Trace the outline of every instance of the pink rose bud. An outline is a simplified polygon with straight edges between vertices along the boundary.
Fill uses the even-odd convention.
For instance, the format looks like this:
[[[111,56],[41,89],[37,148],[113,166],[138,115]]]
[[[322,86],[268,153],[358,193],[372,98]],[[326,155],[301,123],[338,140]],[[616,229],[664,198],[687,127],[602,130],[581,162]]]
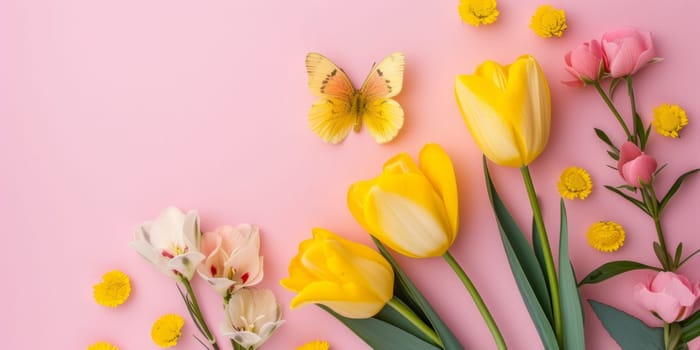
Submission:
[[[622,178],[630,185],[636,187],[640,187],[644,184],[648,184],[651,182],[653,174],[657,168],[657,163],[654,158],[644,153],[633,143],[628,141],[623,144],[620,151],[620,156],[617,167]]]
[[[588,83],[598,81],[601,71],[604,66],[601,45],[597,40],[593,40],[581,44],[564,56],[567,71],[577,80],[563,82],[571,86],[582,86]]]
[[[696,301],[700,296],[700,283],[691,284],[686,277],[670,272],[665,272],[661,271],[647,284],[639,283],[634,288],[634,299],[645,308],[667,323],[671,323],[685,319],[693,312],[693,308]]]
[[[613,77],[623,77],[633,74],[646,65],[650,63],[654,60],[656,55],[650,32],[644,32],[631,28],[622,28],[614,31],[605,33],[602,38],[601,43],[604,59],[606,71]]]

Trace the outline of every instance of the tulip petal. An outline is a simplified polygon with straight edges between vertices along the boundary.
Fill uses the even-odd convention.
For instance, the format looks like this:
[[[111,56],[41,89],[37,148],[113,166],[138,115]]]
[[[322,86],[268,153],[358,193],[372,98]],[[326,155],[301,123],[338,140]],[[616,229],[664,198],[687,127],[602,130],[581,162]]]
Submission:
[[[299,292],[307,285],[319,280],[316,276],[308,271],[301,262],[301,257],[302,249],[300,253],[291,260],[288,269],[289,277],[281,279],[280,284],[285,288],[294,292]]]
[[[450,240],[450,245],[454,240],[458,231],[459,216],[457,183],[454,168],[451,160],[448,154],[437,144],[429,144],[424,146],[419,155],[420,167],[423,173],[433,185],[435,189],[442,199],[450,222],[452,236]]]
[[[515,141],[514,132],[511,125],[501,116],[505,114],[504,108],[508,105],[503,92],[499,90],[484,77],[470,75],[461,75],[456,78],[455,87],[456,97],[465,122],[474,140],[485,155],[492,161],[500,165],[518,167],[523,165],[518,146]]]
[[[365,218],[367,223],[371,228],[370,232],[388,246],[402,254],[413,257],[429,257],[442,255],[449,247],[452,239],[447,233],[451,231],[447,214],[443,202],[427,179],[421,175],[406,174],[400,175],[382,174],[378,179],[377,184],[372,187],[368,196],[365,209]]]
[[[384,164],[383,168],[383,172],[388,173],[400,174],[407,173],[420,173],[420,169],[409,155],[405,153],[400,153],[389,160]]]
[[[364,203],[369,191],[374,184],[373,180],[369,181],[360,181],[353,184],[349,189],[347,199],[348,208],[353,216],[366,231],[370,231],[370,227],[366,223],[364,215]]]
[[[339,314],[349,318],[369,318],[377,314],[385,304],[375,302],[375,297],[371,295],[363,288],[359,288],[356,284],[349,282],[341,285],[327,281],[319,281],[308,285],[295,296],[291,301],[290,305],[293,309],[308,304],[322,304],[327,306]]]
[[[538,157],[545,148],[549,138],[551,118],[551,101],[549,87],[545,76],[536,60],[530,56],[522,56],[509,67],[509,76],[507,93],[509,104],[513,109],[511,113],[505,114],[511,117],[511,121],[517,142],[520,148],[520,152],[525,158],[522,165],[528,164]]]

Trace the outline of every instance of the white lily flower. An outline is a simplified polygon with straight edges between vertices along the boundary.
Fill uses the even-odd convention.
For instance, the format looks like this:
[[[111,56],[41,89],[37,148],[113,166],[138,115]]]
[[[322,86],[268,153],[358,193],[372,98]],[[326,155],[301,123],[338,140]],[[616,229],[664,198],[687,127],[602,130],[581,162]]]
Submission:
[[[155,221],[143,223],[135,232],[135,238],[129,245],[143,257],[164,273],[178,282],[182,279],[191,280],[198,266],[204,259],[204,255],[199,250],[201,235],[197,211],[189,211],[186,215],[174,207],[167,207]]]
[[[198,269],[199,274],[210,283],[219,294],[227,300],[238,289],[252,286],[261,282],[263,275],[263,258],[259,255],[260,247],[260,238],[258,226],[243,224],[235,228],[230,226],[223,226],[218,228],[213,232],[207,232],[203,234],[200,250],[206,257]]]
[[[284,321],[281,318],[280,308],[276,301],[274,294],[268,289],[259,289],[243,288],[234,293],[225,308],[225,321],[221,326],[221,331],[223,335],[233,340],[245,349],[254,350],[261,346]]]

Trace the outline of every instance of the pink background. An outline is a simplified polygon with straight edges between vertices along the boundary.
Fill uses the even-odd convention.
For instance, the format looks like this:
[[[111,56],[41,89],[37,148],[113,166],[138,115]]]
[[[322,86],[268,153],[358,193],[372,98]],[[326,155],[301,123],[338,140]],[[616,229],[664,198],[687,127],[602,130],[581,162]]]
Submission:
[[[538,1],[500,1],[501,18],[492,26],[475,28],[462,23],[456,11],[457,1],[206,1],[3,0],[0,4],[0,147],[0,207],[5,245],[0,264],[5,267],[0,318],[0,347],[10,349],[80,349],[97,340],[109,340],[123,349],[155,349],[149,335],[153,320],[171,311],[186,316],[186,311],[172,282],[152,268],[127,246],[136,227],[170,205],[199,210],[205,231],[222,224],[255,223],[262,228],[266,275],[263,285],[272,288],[282,305],[286,323],[263,348],[289,349],[316,338],[328,339],[336,350],[363,349],[363,342],[316,307],[288,310],[292,294],[278,286],[300,241],[310,236],[311,227],[321,226],[366,243],[368,238],[345,207],[346,190],[352,182],[377,175],[383,162],[400,151],[415,155],[425,142],[439,142],[453,157],[460,186],[461,232],[452,250],[482,293],[512,349],[539,349],[539,340],[511,276],[484,189],[480,154],[463,124],[451,90],[456,73],[470,73],[484,59],[510,62],[522,53],[531,53],[539,60],[551,83],[554,117],[549,149],[531,166],[551,232],[558,227],[557,177],[566,166],[577,165],[589,170],[597,187],[587,201],[566,202],[570,213],[571,253],[579,278],[606,261],[630,258],[655,265],[650,244],[655,237],[651,221],[633,206],[604,190],[601,185],[621,183],[591,128],[600,126],[622,141],[615,121],[593,89],[571,89],[558,82],[569,78],[563,68],[563,54],[579,43],[626,24],[652,31],[663,63],[648,68],[636,78],[640,111],[649,120],[653,106],[666,102],[681,104],[692,120],[678,141],[653,135],[649,151],[669,165],[658,181],[663,192],[680,173],[698,165],[700,107],[695,84],[700,78],[697,15],[700,5],[692,1],[551,1],[566,10],[569,26],[563,38],[544,40],[527,28]],[[373,62],[398,49],[407,56],[404,91],[397,97],[407,113],[404,129],[392,144],[376,145],[365,131],[352,135],[340,146],[325,145],[307,127],[307,111],[313,99],[306,86],[304,58],[308,51],[320,51],[344,68],[354,82],[359,85]],[[471,299],[442,260],[400,260],[467,349],[491,349],[494,345]],[[681,239],[689,251],[700,246],[696,221],[700,182],[692,178],[669,207],[664,223],[673,247]],[[583,297],[613,304],[648,321],[653,320],[630,300],[632,285],[649,277],[649,272],[635,272],[582,289]],[[114,310],[94,304],[91,287],[110,269],[120,269],[132,276],[133,294],[126,304]],[[629,232],[625,246],[615,254],[598,253],[587,245],[584,232],[598,220],[618,220]],[[523,227],[529,227],[529,208],[517,169],[493,167],[495,180]],[[589,350],[617,348],[586,304],[586,326]],[[216,294],[199,280],[195,281],[210,324],[217,330],[222,314]],[[199,349],[190,335],[196,331],[189,319],[178,349]],[[693,279],[700,280],[700,260],[694,260],[681,271]],[[627,112],[624,90],[617,97]]]

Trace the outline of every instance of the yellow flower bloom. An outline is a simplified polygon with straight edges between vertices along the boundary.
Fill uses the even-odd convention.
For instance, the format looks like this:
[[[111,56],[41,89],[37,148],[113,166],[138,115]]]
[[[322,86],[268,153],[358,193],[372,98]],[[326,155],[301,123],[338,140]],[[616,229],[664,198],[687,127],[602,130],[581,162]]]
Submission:
[[[590,227],[586,235],[590,246],[602,252],[612,252],[618,250],[623,245],[625,238],[625,231],[620,224],[610,221],[605,222],[597,222]]]
[[[176,314],[167,314],[164,315],[154,322],[151,333],[152,339],[157,346],[165,348],[175,346],[181,335],[181,331],[184,325],[184,319],[180,316]]]
[[[384,165],[383,172],[376,178],[365,181],[360,181],[352,185],[348,193],[348,206],[355,219],[373,236],[392,249],[406,256],[420,258],[440,256],[445,253],[455,240],[458,230],[458,197],[456,180],[452,163],[446,152],[438,144],[428,144],[419,152],[420,167],[405,153],[400,154],[391,159]]]
[[[329,350],[330,345],[327,341],[315,340],[300,346],[295,349],[297,350]]]
[[[101,341],[88,346],[87,350],[117,350],[119,349],[115,346],[107,342]]]
[[[100,305],[111,307],[115,307],[125,302],[129,297],[131,289],[130,281],[128,275],[118,270],[114,270],[103,274],[101,282],[93,286],[93,295],[96,302]]]
[[[478,67],[472,75],[458,75],[455,84],[456,98],[466,124],[474,140],[485,155],[492,161],[500,165],[521,167],[534,161],[544,149],[548,141],[551,121],[551,103],[549,87],[543,72],[536,60],[531,55],[520,56],[512,65],[504,66],[492,61],[486,61]]]
[[[589,174],[585,169],[577,167],[567,167],[562,173],[559,181],[557,185],[560,195],[565,198],[573,200],[573,199],[578,198],[582,200],[586,198],[592,191],[592,182]]]
[[[391,266],[382,255],[367,246],[347,240],[327,230],[317,228],[312,231],[314,237],[300,243],[298,255],[293,258],[289,266],[289,277],[282,279],[280,283],[285,288],[298,293],[291,301],[290,306],[294,308],[308,304],[323,304],[344,317],[360,319],[369,318],[377,314],[393,296],[394,276]]]
[[[494,0],[460,0],[460,4],[458,6],[458,10],[461,17],[465,22],[474,26],[477,27],[482,24],[484,25],[493,23],[497,20],[499,13],[497,6],[497,2]]]
[[[688,124],[687,112],[678,105],[663,104],[658,106],[654,110],[654,118],[652,123],[656,131],[660,134],[668,137],[677,138],[681,129]]]
[[[565,10],[557,9],[550,5],[541,5],[536,11],[531,20],[530,27],[538,36],[545,38],[549,38],[553,36],[561,37],[567,28]]]

